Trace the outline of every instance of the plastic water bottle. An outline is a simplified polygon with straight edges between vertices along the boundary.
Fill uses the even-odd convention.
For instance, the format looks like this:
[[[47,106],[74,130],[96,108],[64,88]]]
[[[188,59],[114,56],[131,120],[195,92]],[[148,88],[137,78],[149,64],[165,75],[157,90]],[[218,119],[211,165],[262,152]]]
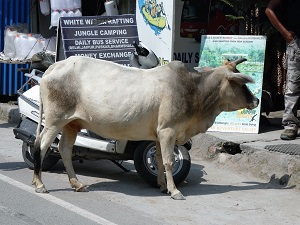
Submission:
[[[31,35],[33,34],[28,34],[27,37],[28,35],[27,40],[27,44],[26,48],[28,49],[27,58],[31,58],[35,53],[34,50],[35,44],[36,46],[37,39],[33,36]]]
[[[67,10],[67,0],[60,0],[60,10]]]
[[[45,47],[45,39],[43,38],[39,38],[38,37],[37,42],[35,46],[35,52],[37,53],[43,51]]]
[[[27,35],[21,34],[17,34],[14,42],[16,51],[16,55],[15,59],[20,60],[24,60],[28,54],[29,53],[28,49],[27,40]]]
[[[25,60],[26,57],[28,53],[28,48],[26,44],[27,40],[27,35],[26,35],[22,33],[21,35],[20,33],[19,49],[15,48],[17,49],[15,50],[20,52],[19,56],[19,60]]]
[[[22,48],[21,53],[22,51],[21,56],[21,58],[24,60],[28,59],[30,54],[31,54],[35,41],[34,42],[33,38],[31,34],[30,35],[26,34],[22,34],[21,37],[21,44]]]
[[[60,0],[52,0],[50,1],[51,5],[51,8],[53,11],[61,9],[60,8]]]
[[[68,13],[64,10],[63,9],[60,13],[60,17],[68,17]]]
[[[78,9],[75,11],[75,17],[81,17],[82,15],[81,11]]]
[[[16,36],[17,32],[12,30],[9,26],[5,31],[4,42],[4,51],[3,49],[4,55],[8,58],[14,58],[16,54],[15,46],[14,43]]]
[[[117,15],[119,14],[118,11],[116,3],[113,1],[107,1],[109,2],[105,2],[104,5],[106,10],[106,14],[109,16]]]
[[[50,13],[50,7],[49,0],[39,0],[41,13],[44,15],[49,15]]]
[[[59,21],[60,14],[58,10],[56,10],[52,12],[51,15],[51,26],[53,27],[58,26],[58,19]]]
[[[81,0],[74,0],[74,9],[80,9],[81,7]]]
[[[19,50],[21,46],[20,45],[20,41],[21,41],[19,33],[16,33],[14,43],[15,49],[17,50],[14,58],[17,59],[21,58],[20,57],[20,52]]]
[[[74,0],[66,0],[67,4],[67,10],[73,10],[74,8]]]
[[[44,38],[38,37],[40,38],[35,38],[35,45],[33,46],[31,51],[29,55],[28,54],[28,58],[32,58],[32,56],[38,53],[43,51],[45,46],[45,43]]]
[[[69,10],[68,14],[67,12],[68,16],[69,17],[74,17],[75,15],[75,14],[73,10]]]

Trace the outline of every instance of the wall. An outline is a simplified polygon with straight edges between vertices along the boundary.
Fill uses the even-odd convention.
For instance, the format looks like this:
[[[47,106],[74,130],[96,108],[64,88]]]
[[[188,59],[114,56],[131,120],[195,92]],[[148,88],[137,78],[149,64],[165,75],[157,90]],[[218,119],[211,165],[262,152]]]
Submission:
[[[4,31],[6,26],[9,25],[21,23],[27,23],[29,26],[30,16],[30,0],[21,0],[23,1],[15,0],[1,0],[0,3],[0,51],[3,51],[4,47]],[[18,72],[17,68],[28,67],[28,65],[22,65],[8,64],[0,63],[0,95],[13,95],[17,93],[17,91],[22,85],[25,79],[22,73]]]

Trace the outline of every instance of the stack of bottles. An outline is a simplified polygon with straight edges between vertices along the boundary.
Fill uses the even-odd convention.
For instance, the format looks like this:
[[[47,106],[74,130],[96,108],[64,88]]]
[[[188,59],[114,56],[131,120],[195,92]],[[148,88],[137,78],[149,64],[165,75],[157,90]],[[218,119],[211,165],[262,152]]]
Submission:
[[[6,60],[9,59],[13,61],[26,61],[32,58],[33,55],[39,52],[46,51],[52,53],[50,54],[55,54],[56,50],[56,38],[54,37],[47,39],[38,34],[33,34],[26,32],[21,32],[16,25],[6,27],[4,37],[4,49],[2,54],[2,58]]]
[[[60,17],[78,17],[82,16],[81,9],[81,0],[52,0],[50,1],[51,9],[51,27],[53,27],[58,26],[58,22]],[[44,1],[46,0],[42,0]]]

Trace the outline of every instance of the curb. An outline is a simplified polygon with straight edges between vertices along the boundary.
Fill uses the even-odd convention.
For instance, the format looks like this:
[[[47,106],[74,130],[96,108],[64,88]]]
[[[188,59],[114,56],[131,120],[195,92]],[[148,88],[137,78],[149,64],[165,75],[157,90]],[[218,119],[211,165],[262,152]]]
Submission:
[[[272,184],[290,188],[294,188],[300,190],[300,156],[296,155],[292,155],[276,152],[272,152],[265,149],[245,144],[241,144],[240,147],[242,153],[232,155],[227,153],[211,153],[212,148],[218,146],[226,141],[209,134],[200,134],[193,137],[193,146],[190,152],[192,159],[209,161],[214,163],[218,167],[224,167],[239,173],[245,173],[266,181]]]

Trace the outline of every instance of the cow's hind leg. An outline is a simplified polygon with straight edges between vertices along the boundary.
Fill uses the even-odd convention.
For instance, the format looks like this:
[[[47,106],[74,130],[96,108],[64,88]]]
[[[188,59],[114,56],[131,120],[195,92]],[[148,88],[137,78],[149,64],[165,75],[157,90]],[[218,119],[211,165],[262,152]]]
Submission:
[[[164,173],[164,167],[161,153],[161,149],[160,144],[157,140],[156,145],[156,158],[158,170],[158,174],[157,181],[158,185],[163,193],[167,192],[167,187],[165,178]]]
[[[78,192],[84,192],[88,191],[86,187],[86,186],[79,182],[76,176],[72,163],[72,149],[76,139],[77,134],[77,130],[70,127],[70,126],[66,125],[63,129],[62,135],[61,139],[59,143],[59,151],[62,159],[69,178],[69,182],[70,182],[72,188],[74,188]]]
[[[60,130],[60,129],[54,126],[48,128],[45,127],[39,136],[37,136],[34,146],[34,156],[33,154],[34,160],[34,174],[32,184],[35,185],[35,191],[38,193],[48,193],[48,192],[43,183],[41,179],[42,173],[42,163],[45,155],[49,147],[52,143],[56,137]]]
[[[170,128],[165,128],[167,129],[160,130],[158,134],[160,143],[163,162],[165,169],[166,173],[167,185],[168,190],[171,194],[171,197],[176,200],[184,200],[185,198],[181,193],[176,187],[173,179],[172,172],[173,165],[174,161],[174,148],[176,136],[175,137],[175,132],[174,130]]]

